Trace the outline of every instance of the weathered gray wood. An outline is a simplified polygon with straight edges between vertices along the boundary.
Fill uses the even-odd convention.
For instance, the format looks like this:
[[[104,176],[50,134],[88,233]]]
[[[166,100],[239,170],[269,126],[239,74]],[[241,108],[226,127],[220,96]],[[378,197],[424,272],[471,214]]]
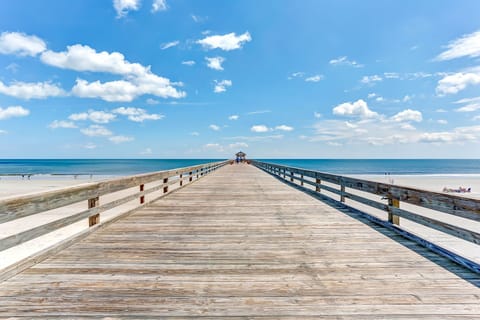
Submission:
[[[308,177],[317,178],[331,183],[338,184],[342,181],[345,187],[382,196],[391,197],[407,203],[421,206],[430,209],[477,221],[480,221],[480,200],[436,192],[422,190],[409,187],[398,186],[354,178],[329,174],[321,172],[272,164],[268,165],[275,166],[280,170],[287,170],[293,172],[302,174]],[[265,163],[256,161],[252,161],[252,163],[262,168],[266,168]]]
[[[365,220],[358,220],[248,165],[226,166],[210,175],[94,232],[53,256],[0,284],[0,318],[54,318],[77,319],[87,318],[196,319],[387,319],[476,319],[480,313],[480,299],[479,276],[382,227],[377,227]],[[312,194],[323,196],[312,190]]]
[[[316,182],[304,179],[299,180],[303,183],[315,186],[317,190],[323,189],[336,194],[340,195],[340,201],[344,202],[346,197],[359,202],[374,207],[374,208],[387,211],[388,215],[388,221],[399,226],[401,216],[410,220],[431,228],[477,244],[480,243],[479,233],[457,226],[445,223],[432,218],[428,218],[418,214],[398,209],[400,201],[421,206],[460,217],[470,219],[476,221],[480,221],[480,200],[448,195],[406,187],[397,186],[348,177],[331,175],[304,169],[289,167],[278,165],[279,170],[288,171],[292,182],[299,179],[292,179],[294,173],[296,173],[317,179]],[[346,187],[387,197],[389,201],[388,206],[344,191]],[[276,165],[257,161],[253,161],[253,164],[263,169],[272,171]],[[340,190],[317,183],[320,178],[329,182],[339,184]],[[398,216],[396,213],[401,212]]]
[[[182,180],[178,177],[162,184],[113,201],[103,205],[98,205],[99,201],[99,197],[96,197],[88,199],[88,205],[89,209],[36,227],[24,231],[4,238],[0,239],[0,251],[7,249],[33,239],[79,221],[86,218],[95,217],[90,220],[88,225],[92,226],[98,223],[100,218],[98,215],[102,212],[106,211],[133,200],[144,197],[146,195],[162,189],[168,191],[168,186],[176,184]],[[171,173],[176,173],[176,170],[170,170]],[[140,205],[145,202],[140,201]]]
[[[200,165],[190,167],[145,174],[122,178],[120,178],[89,184],[85,186],[79,186],[71,187],[60,190],[52,191],[39,194],[12,198],[13,199],[0,200],[0,223],[2,223],[24,217],[41,212],[65,206],[85,200],[133,187],[170,177],[194,170],[202,170],[206,168],[225,165],[227,161],[217,163]]]

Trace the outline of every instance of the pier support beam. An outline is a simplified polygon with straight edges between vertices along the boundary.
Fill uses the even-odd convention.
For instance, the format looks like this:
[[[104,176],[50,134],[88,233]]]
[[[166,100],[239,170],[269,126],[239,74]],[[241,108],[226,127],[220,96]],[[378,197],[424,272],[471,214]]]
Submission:
[[[391,209],[391,207],[398,208],[400,207],[400,202],[398,199],[390,198],[388,200],[389,209],[388,216],[388,221],[393,224],[398,225],[400,225],[400,217],[396,215],[394,215]]]

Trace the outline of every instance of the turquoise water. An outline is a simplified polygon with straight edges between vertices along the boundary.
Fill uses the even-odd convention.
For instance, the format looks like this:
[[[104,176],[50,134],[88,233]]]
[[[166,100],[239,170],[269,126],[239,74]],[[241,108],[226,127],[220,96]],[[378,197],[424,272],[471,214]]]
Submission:
[[[382,174],[386,173],[397,174],[480,174],[480,159],[411,159],[407,160],[401,159],[295,159],[266,159],[262,161],[338,174]],[[75,159],[29,160],[0,160],[0,175],[13,174],[61,174],[70,175],[74,174],[111,175],[128,175],[183,167],[220,160],[220,159],[99,159]]]

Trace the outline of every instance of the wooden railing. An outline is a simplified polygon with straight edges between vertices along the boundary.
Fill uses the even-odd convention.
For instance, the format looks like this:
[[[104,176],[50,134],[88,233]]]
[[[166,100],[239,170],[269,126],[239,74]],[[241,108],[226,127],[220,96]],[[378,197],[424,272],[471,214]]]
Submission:
[[[170,170],[119,178],[85,185],[72,187],[54,191],[0,200],[0,223],[3,223],[30,216],[84,201],[86,202],[85,210],[39,226],[0,239],[0,251],[5,250],[87,218],[89,227],[97,226],[100,222],[100,213],[112,209],[138,198],[138,208],[156,200],[170,192],[169,186],[175,185],[182,187],[229,163],[228,161],[223,161]],[[138,191],[125,197],[101,205],[101,197],[107,195],[138,186]],[[146,203],[145,196],[159,190],[162,194]],[[146,184],[155,182],[161,183],[148,189],[145,188]]]
[[[480,200],[447,194],[434,192],[384,183],[371,181],[298,168],[257,161],[252,161],[252,164],[274,175],[294,183],[298,183],[301,188],[307,185],[311,186],[311,190],[320,193],[324,190],[339,196],[339,201],[343,202],[348,199],[388,213],[388,218],[386,222],[392,225],[399,226],[402,218],[476,244],[480,244],[480,233],[476,231],[400,208],[400,203],[406,203],[478,222],[480,221]],[[349,189],[380,196],[384,202],[374,200],[352,193]],[[324,185],[326,181],[329,185]]]

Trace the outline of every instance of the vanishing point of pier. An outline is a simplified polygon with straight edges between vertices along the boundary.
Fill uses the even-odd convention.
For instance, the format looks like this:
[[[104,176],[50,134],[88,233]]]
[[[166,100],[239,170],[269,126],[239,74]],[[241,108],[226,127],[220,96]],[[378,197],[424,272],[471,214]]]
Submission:
[[[466,267],[470,262],[457,257],[459,264],[423,246],[395,230],[408,213],[399,208],[398,201],[421,201],[411,195],[419,190],[375,189],[376,194],[387,193],[385,208],[390,214],[384,225],[376,223],[344,204],[345,198],[356,200],[350,189],[368,188],[365,182],[340,180],[338,192],[324,183],[335,176],[307,177],[307,172],[254,162],[250,165],[221,163],[131,178],[80,188],[21,198],[14,201],[0,201],[0,221],[6,222],[77,201],[88,200],[88,210],[60,220],[0,239],[1,249],[7,249],[78,220],[88,219],[91,227],[75,238],[71,238],[8,269],[0,282],[0,318],[62,318],[75,319],[94,318],[115,319],[119,318],[206,319],[234,318],[257,319],[439,319],[443,318],[466,319],[480,318],[480,274]],[[101,204],[102,195],[121,189],[120,185],[125,188],[136,187],[137,192],[124,200],[136,202],[141,206],[103,224],[100,212],[120,203]],[[472,200],[459,209],[458,198],[449,196],[422,204],[448,212],[448,201],[453,201],[461,217],[478,221],[479,211],[465,209],[479,204]],[[446,228],[459,237],[477,243],[477,233],[428,221],[437,230]],[[159,180],[152,190],[162,195],[149,202],[147,184]],[[325,190],[339,194],[341,201],[318,198]],[[174,184],[182,187],[171,192]],[[58,203],[58,196],[66,203]]]

